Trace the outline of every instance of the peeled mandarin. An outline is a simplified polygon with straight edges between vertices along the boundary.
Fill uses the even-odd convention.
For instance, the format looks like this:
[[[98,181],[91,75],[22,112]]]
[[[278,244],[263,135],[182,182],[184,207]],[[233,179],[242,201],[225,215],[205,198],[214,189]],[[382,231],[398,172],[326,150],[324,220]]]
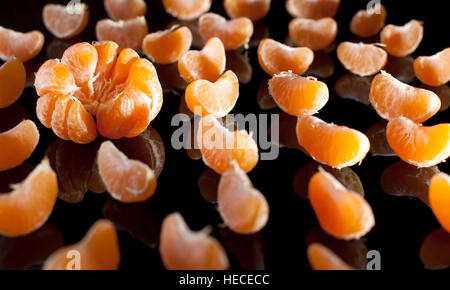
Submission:
[[[414,52],[417,48],[422,40],[423,36],[423,23],[414,19],[402,26],[398,26],[390,24],[384,27],[380,35],[381,41],[385,46],[386,51],[391,55],[399,57],[405,56],[410,54]]]
[[[36,30],[25,33],[18,32],[10,29],[5,28],[0,25],[0,59],[4,61],[15,59],[15,58],[25,62],[35,57],[41,51],[44,44],[44,37],[41,32]]]
[[[83,31],[86,26],[88,22],[88,9],[86,3],[77,3],[73,4],[66,5],[54,4],[45,4],[43,11],[43,21],[45,26],[52,34],[58,38],[63,39],[67,39],[75,36],[79,34]]]
[[[294,17],[308,18],[313,19],[318,19],[328,17],[334,17],[338,10],[340,4],[340,0],[286,0],[286,9],[289,14]]]
[[[115,20],[126,20],[135,18],[140,16],[144,16],[146,12],[146,4],[144,0],[104,0],[104,6],[107,13],[110,17]]]
[[[332,18],[326,17],[328,18],[322,18],[318,20],[301,18],[296,18],[292,20],[289,24],[289,36],[294,43],[298,46],[303,47],[308,47],[314,51],[321,50],[331,45],[335,39],[337,34],[337,30],[338,30],[336,21]]]
[[[446,231],[450,233],[450,213],[448,209],[450,205],[450,176],[445,173],[441,172],[434,175],[431,180],[429,190],[429,194],[430,204],[434,214],[441,225]]]
[[[270,10],[271,0],[224,0],[223,5],[227,14],[231,18],[246,17],[253,21],[256,21],[265,18],[269,11]]]
[[[380,3],[376,3],[371,10],[363,9],[359,10],[353,17],[350,24],[350,29],[352,33],[360,37],[364,37],[365,38],[375,36],[380,30],[384,26],[387,15],[385,7]]]
[[[135,18],[126,20],[120,20],[116,21],[109,19],[104,19],[97,22],[96,27],[96,36],[99,41],[111,41],[115,42],[119,45],[120,49],[129,48],[137,50],[141,47],[143,40],[148,33],[148,28],[146,20],[144,16],[140,16]]]
[[[342,65],[348,70],[357,75],[362,76],[367,76],[372,75],[378,72],[386,65],[388,57],[387,53],[382,49],[373,44],[356,43],[348,42],[343,42],[338,46],[337,51],[337,56]]]
[[[447,48],[431,56],[421,56],[415,59],[414,64],[414,70],[417,78],[423,83],[427,85],[434,86],[440,86],[446,84],[450,79],[450,48]]]
[[[210,9],[213,0],[163,0],[162,2],[166,12],[170,14],[174,17],[181,20],[191,20],[195,19],[199,17]]]
[[[26,79],[26,73],[25,68],[23,64],[20,60],[16,59],[5,62],[0,68],[0,109],[7,107],[11,105],[16,102],[21,95],[25,87]]]

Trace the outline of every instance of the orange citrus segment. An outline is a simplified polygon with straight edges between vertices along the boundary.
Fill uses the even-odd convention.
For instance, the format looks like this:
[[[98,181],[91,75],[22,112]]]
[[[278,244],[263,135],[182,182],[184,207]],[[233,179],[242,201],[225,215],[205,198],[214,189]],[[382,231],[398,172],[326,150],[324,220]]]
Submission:
[[[178,68],[180,75],[186,82],[190,82],[201,79],[210,81],[214,81],[225,71],[226,59],[225,50],[222,41],[218,38],[214,37],[214,38],[209,39],[201,51],[189,51],[180,57],[178,63]]]
[[[103,41],[107,40],[116,42],[119,45],[120,49],[126,48],[139,49],[145,36],[146,36],[148,32],[148,28],[146,20],[144,16],[140,16],[132,19],[124,20],[114,21],[110,19],[104,19],[97,22],[96,27],[96,35],[98,40]]]
[[[275,101],[280,108],[287,113],[294,116],[309,115],[317,113],[327,102],[329,97],[329,93],[326,84],[311,77],[304,77],[296,75],[290,72],[283,72],[273,76],[269,81],[269,91]]]
[[[404,117],[400,117],[395,119],[390,120],[387,126],[386,134],[389,145],[402,160],[413,165],[420,167],[429,167],[440,163],[446,160],[450,154],[450,124],[445,123],[432,126],[423,126],[412,121]]]
[[[289,24],[289,36],[294,43],[298,46],[303,47],[307,47],[315,51],[324,49],[332,44],[336,37],[337,33],[337,25],[336,21],[332,18],[326,17],[328,18],[322,18],[318,20],[311,19],[297,18],[293,19]]]
[[[233,19],[227,21],[225,18],[218,14],[212,13],[208,13],[201,16],[198,24],[200,33],[205,40],[215,37],[219,38],[222,42],[226,50],[233,50],[245,45],[247,45],[253,33],[253,24],[250,19],[243,17]]]
[[[79,270],[116,270],[119,268],[120,260],[120,252],[117,234],[114,225],[108,220],[102,219],[93,224],[87,233],[81,241],[75,244],[63,247],[52,254],[48,257],[43,266],[43,270],[75,270],[77,265],[77,261],[79,261]]]
[[[25,33],[17,32],[13,30],[5,28],[0,25],[0,60],[7,61],[16,58],[24,62],[25,62],[34,57],[40,52],[43,46],[44,42],[44,38],[43,34],[39,31],[32,31]]]
[[[66,5],[54,4],[45,4],[43,11],[43,21],[45,26],[52,34],[58,38],[63,39],[67,39],[75,36],[79,34],[83,31],[86,26],[88,22],[88,12],[87,5],[83,3],[78,3]]]
[[[442,172],[433,176],[431,180],[429,190],[429,194],[430,204],[434,214],[441,225],[446,231],[450,233],[450,214],[449,210],[450,204],[450,176],[447,174]]]
[[[5,62],[0,68],[0,109],[7,107],[11,105],[16,102],[21,95],[25,87],[26,79],[26,73],[24,65],[21,61],[16,59]]]
[[[307,70],[312,63],[314,58],[314,54],[312,50],[306,47],[293,48],[271,39],[263,39],[258,46],[258,61],[263,70],[270,75],[274,75],[286,71],[291,71],[296,74],[301,74]]]
[[[218,187],[218,209],[225,223],[231,230],[240,234],[251,234],[260,231],[267,223],[269,215],[269,206],[263,194],[255,189],[245,172],[241,170],[233,159],[231,168],[224,172],[220,179]]]
[[[349,265],[338,256],[332,251],[328,248],[321,244],[317,243],[313,243],[308,246],[307,251],[307,256],[312,269],[315,270],[354,270],[354,268]]]
[[[246,17],[253,21],[256,21],[265,18],[269,11],[270,10],[271,0],[224,0],[223,5],[227,14],[231,18]]]
[[[337,55],[339,60],[344,67],[348,70],[357,75],[361,76],[365,76],[372,75],[378,72],[386,65],[388,57],[387,53],[382,49],[373,44],[355,43],[347,42],[343,42],[338,46],[337,51]]]
[[[69,69],[58,60],[56,59],[51,59],[44,62],[37,72],[34,85],[39,96],[43,96],[47,94],[73,94],[77,89],[74,77],[73,76]]]
[[[144,16],[146,13],[146,4],[144,0],[104,0],[104,6],[107,13],[109,17],[115,20],[126,20],[135,18],[140,16]]]
[[[370,206],[366,200],[359,194],[347,189],[330,174],[323,170],[321,170],[313,175],[309,182],[309,199],[320,224],[324,231],[333,236],[339,239],[349,240],[354,239],[358,239],[366,234],[371,230],[375,223],[374,215]]]
[[[47,159],[44,159],[28,176],[22,183],[10,186],[14,190],[6,194],[0,194],[0,234],[10,237],[25,235],[30,233],[36,230],[44,224],[50,215],[56,202],[58,189],[57,182],[57,178],[55,173],[51,168]]]
[[[286,0],[286,9],[289,14],[293,17],[307,18],[314,19],[318,19],[328,17],[334,17],[338,10],[340,4],[340,0]]]
[[[402,116],[406,117],[418,123],[424,122],[439,111],[441,104],[439,97],[434,92],[420,88],[416,88],[401,82],[392,76],[382,71],[382,73],[376,75],[372,81],[369,98],[372,105],[381,117],[388,120],[394,118]]]
[[[100,175],[110,195],[117,200],[128,203],[145,201],[154,194],[156,187],[156,178],[152,169],[140,161],[128,159],[125,154],[118,150],[111,141],[106,141],[99,147],[97,162]]]
[[[352,33],[360,37],[366,38],[371,37],[376,35],[384,25],[387,16],[387,12],[384,6],[380,3],[376,3],[371,10],[363,9],[359,10],[353,17],[350,24],[350,29]]]
[[[146,36],[143,41],[142,46],[144,53],[152,60],[158,63],[167,64],[175,62],[185,53],[189,50],[192,42],[192,34],[189,28],[185,26],[179,27],[174,27],[167,30],[151,33]]]
[[[177,18],[181,20],[191,20],[197,18],[209,10],[211,6],[212,2],[211,0],[163,0],[162,2],[167,13],[171,14],[172,16]]]
[[[335,168],[341,168],[354,165],[361,162],[369,151],[370,145],[368,138],[362,133],[356,130],[344,126],[340,126],[326,123],[318,118],[313,116],[302,116],[298,118],[296,130],[298,142],[312,157],[312,158],[319,162]]]
[[[120,53],[115,63],[114,68],[112,71],[111,77],[111,81],[115,84],[117,85],[122,84],[126,81],[131,68],[134,63],[139,57],[138,53],[132,49],[128,48],[124,48]]]
[[[421,56],[417,58],[414,62],[414,70],[417,77],[422,83],[432,86],[438,86],[446,84],[450,79],[450,47],[449,47],[431,56]]]
[[[216,118],[224,117],[232,110],[235,105],[239,95],[239,83],[236,75],[231,71],[227,71],[218,79],[213,83],[206,80],[197,80],[188,85],[185,92],[185,100],[188,107],[194,114],[200,112],[202,116],[210,115]]]
[[[414,19],[402,26],[398,26],[390,24],[384,27],[380,35],[381,41],[385,46],[386,51],[390,54],[394,56],[400,57],[408,55],[414,52],[417,48],[422,40],[423,36],[423,23]]]
[[[180,213],[173,213],[165,217],[161,226],[159,250],[163,264],[168,270],[223,270],[228,269],[229,263],[224,249],[217,240],[209,235],[206,230],[195,232],[191,231],[182,217]]]

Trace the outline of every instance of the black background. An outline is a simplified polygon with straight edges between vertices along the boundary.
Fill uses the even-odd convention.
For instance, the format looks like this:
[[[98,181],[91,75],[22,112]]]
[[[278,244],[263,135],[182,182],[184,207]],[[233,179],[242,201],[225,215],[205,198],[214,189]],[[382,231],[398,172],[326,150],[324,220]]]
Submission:
[[[265,267],[270,270],[288,267],[301,271],[310,269],[306,257],[306,234],[318,224],[308,201],[296,195],[293,189],[293,180],[297,171],[312,160],[303,153],[294,149],[281,148],[279,159],[272,161],[261,161],[249,175],[254,184],[268,199],[271,211],[268,225],[257,235],[249,238],[237,237],[234,244],[245,244],[244,239],[256,246],[255,251],[264,256]],[[430,209],[418,199],[391,196],[383,192],[380,186],[380,175],[384,168],[397,161],[398,157],[373,157],[369,154],[361,165],[352,168],[360,177],[365,190],[365,195],[374,210],[376,225],[366,237],[367,248],[381,251],[382,268],[387,270],[422,269],[419,254],[420,245],[427,234],[440,227]],[[171,134],[176,128],[170,126],[171,117],[178,112],[180,94],[165,93],[163,109],[151,125],[163,138],[166,152],[166,161],[159,180],[156,194],[147,202],[148,206],[141,218],[146,219],[153,214],[158,226],[168,213],[180,211],[192,229],[198,230],[207,225],[217,225],[222,221],[213,205],[203,199],[199,192],[197,179],[207,168],[201,160],[196,161],[190,160],[184,150],[174,150],[170,145]],[[449,46],[449,26],[447,1],[431,1],[382,1],[388,10],[387,23],[401,25],[413,18],[424,21],[425,32],[423,41],[413,56],[433,54]],[[71,244],[81,239],[92,224],[98,219],[103,217],[103,206],[109,197],[106,193],[98,195],[88,192],[82,203],[72,204],[59,200],[48,222],[62,233],[65,244]],[[42,7],[47,1],[2,1],[0,3],[0,25],[20,31],[39,30],[45,34],[46,43],[40,55],[26,65],[28,74],[47,58],[48,45],[58,46],[59,42],[45,30],[41,16]],[[335,80],[346,72],[331,51],[330,56],[334,59],[335,75],[325,80],[330,89],[330,101],[317,115],[327,121],[349,126],[364,132],[380,119],[374,110],[360,103],[339,98],[333,91]],[[119,234],[121,250],[121,269],[163,269],[157,249],[146,246],[122,230]],[[256,47],[251,47],[248,52],[253,70],[253,78],[249,84],[241,85],[239,99],[232,113],[268,113],[257,107],[256,94],[259,85],[267,76],[259,67],[256,56]],[[35,115],[36,94],[33,87],[28,87],[19,101],[39,127],[42,139],[28,163],[36,164],[42,159],[48,146],[55,140],[54,134],[40,124]],[[267,18],[262,21],[270,31],[270,37],[284,43],[287,33],[287,25],[291,18],[285,11],[284,0],[272,0],[272,8]],[[356,40],[348,28],[352,16],[357,10],[365,8],[367,1],[353,1],[343,0],[336,18],[339,29],[337,43],[346,40]],[[107,17],[101,0],[87,1],[90,11],[89,24],[82,34],[67,42],[95,41],[95,22]],[[165,13],[160,0],[147,0],[147,20],[150,31],[164,29],[173,19]],[[448,111],[439,113],[426,123],[431,124],[450,121]],[[239,258],[226,247],[233,269],[241,269]],[[212,11],[225,15],[221,0],[214,0]],[[222,243],[227,244],[219,234],[220,226],[215,226],[213,233]],[[38,249],[31,247],[17,251],[24,256]],[[157,237],[158,231],[143,227],[143,231],[149,235]],[[449,172],[445,165],[439,165],[441,170]],[[39,268],[39,265],[31,265],[27,268]],[[143,226],[152,221],[142,220]],[[269,113],[276,113],[279,109],[272,109]],[[0,111],[1,123],[6,123],[2,116]],[[1,253],[12,249],[0,249]],[[248,253],[250,249],[244,249],[244,253]],[[66,1],[51,1],[62,3]]]

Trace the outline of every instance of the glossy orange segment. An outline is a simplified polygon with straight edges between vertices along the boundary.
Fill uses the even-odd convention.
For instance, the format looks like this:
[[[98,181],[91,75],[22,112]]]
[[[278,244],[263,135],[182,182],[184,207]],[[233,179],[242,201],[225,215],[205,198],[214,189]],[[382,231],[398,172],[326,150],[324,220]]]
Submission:
[[[240,234],[251,234],[260,231],[267,223],[269,216],[269,206],[263,194],[253,187],[250,179],[234,160],[232,163],[232,167],[222,174],[218,187],[218,209],[226,225],[233,231]]]
[[[272,76],[286,71],[291,71],[296,74],[302,74],[307,70],[314,60],[314,53],[310,48],[304,47],[296,47],[298,48],[291,47],[271,39],[263,39],[258,46],[258,60],[261,67],[266,73]]]
[[[52,254],[48,257],[43,266],[43,270],[118,270],[120,262],[120,251],[116,229],[112,223],[104,218],[94,223],[82,240],[75,244],[63,247]]]
[[[317,243],[313,243],[308,246],[307,251],[307,257],[311,267],[314,270],[356,270],[351,266],[349,265],[338,256],[331,250],[325,246],[321,244]]]
[[[163,0],[162,3],[167,13],[171,14],[174,17],[181,20],[191,20],[195,19],[199,17],[210,9],[213,0]]]
[[[53,130],[59,138],[83,144],[92,142],[97,137],[97,130],[103,136],[114,139],[125,137],[134,137],[143,132],[160,111],[162,104],[162,89],[154,66],[146,59],[140,59],[138,54],[132,49],[123,49],[117,57],[118,45],[113,42],[98,42],[93,45],[86,43],[79,43],[70,47],[65,51],[61,60],[53,59],[46,61],[37,72],[35,80],[35,87],[39,97],[36,108],[37,115],[42,124]],[[92,116],[96,114],[96,122]]]
[[[429,192],[430,205],[434,214],[441,225],[446,231],[450,233],[450,213],[448,209],[450,205],[450,177],[447,173],[440,172],[433,176],[430,183]]]
[[[270,9],[271,5],[271,0],[224,0],[223,3],[224,8],[227,14],[231,18],[246,17],[253,21],[257,21],[266,17]]]
[[[56,173],[51,168],[47,159],[44,159],[27,177],[22,183],[11,185],[12,191],[4,194],[0,194],[0,234],[10,237],[20,236],[28,234],[40,228],[46,221],[50,215],[56,202],[58,189]]]
[[[245,17],[241,17],[228,20],[220,15],[215,13],[208,13],[201,16],[198,23],[199,31],[203,38],[207,40],[213,37],[219,38],[223,43],[225,50],[233,50],[243,46],[247,45],[253,33],[253,24],[251,20]]]
[[[388,124],[386,134],[389,145],[402,160],[410,164],[420,167],[428,167],[436,165],[446,160],[450,154],[450,124],[444,123],[432,126],[425,126],[416,123],[404,117],[400,117],[395,119],[390,120]]]
[[[362,76],[367,76],[372,75],[380,71],[387,63],[388,55],[383,49],[373,44],[356,43],[348,42],[343,42],[338,46],[337,51],[337,56],[342,65],[348,70],[357,75]]]
[[[135,50],[141,48],[142,42],[145,37],[148,33],[148,28],[146,20],[144,16],[140,16],[135,18],[127,20],[120,20],[116,21],[109,19],[104,19],[97,22],[96,27],[96,36],[99,41],[113,41],[119,45],[120,50],[126,48],[131,48]]]
[[[192,34],[189,28],[185,26],[179,27],[173,27],[173,28],[148,34],[144,39],[142,44],[142,48],[145,54],[154,62],[165,64],[176,62],[180,57],[188,51],[191,46],[192,40]]]
[[[273,76],[269,81],[269,91],[277,105],[285,112],[294,116],[311,115],[317,113],[328,102],[329,96],[328,88],[326,84],[312,77],[305,77],[299,76],[290,72],[283,72]]]
[[[45,26],[52,34],[58,38],[63,39],[67,39],[75,36],[79,34],[83,31],[86,26],[88,22],[88,14],[89,16],[87,5],[84,3],[77,3],[73,4],[66,5],[54,4],[45,4],[43,11],[43,21]]]
[[[289,36],[292,41],[298,46],[303,47],[307,47],[315,51],[321,50],[331,45],[334,41],[337,35],[338,28],[337,23],[333,18],[328,17],[316,20],[312,19],[298,18],[294,18],[289,24]]]
[[[220,118],[226,116],[234,107],[239,96],[239,82],[236,75],[231,71],[227,71],[213,83],[206,80],[197,80],[188,85],[185,92],[185,100],[188,107],[192,112],[197,114],[199,113],[203,116],[211,115],[216,118]]]
[[[421,56],[415,59],[414,64],[414,70],[417,78],[423,83],[427,85],[434,86],[440,86],[446,84],[450,79],[450,47],[449,47],[431,56]]]
[[[229,262],[225,251],[221,244],[213,237],[210,236],[207,228],[202,231],[196,232],[192,232],[179,212],[166,216],[161,226],[159,250],[162,261],[166,269],[173,270],[225,270],[229,268]]]
[[[313,175],[309,182],[309,198],[320,225],[324,231],[336,238],[345,240],[358,239],[366,234],[372,229],[375,224],[375,219],[371,208],[368,202],[361,195],[346,188],[330,174],[323,170],[321,170]]]
[[[147,8],[144,0],[104,0],[104,6],[107,13],[109,17],[115,20],[127,20],[135,18],[141,16],[145,16]]]
[[[286,0],[286,9],[289,14],[293,17],[297,17],[313,19],[318,19],[328,17],[334,17],[336,14],[340,5],[340,0]]]
[[[301,116],[298,118],[296,130],[298,143],[310,154],[313,159],[319,162],[330,166],[334,168],[341,168],[351,166],[362,162],[370,148],[370,144],[368,138],[362,133],[356,130],[343,126],[327,123],[316,117],[312,116]]]
[[[36,30],[24,33],[19,32],[9,29],[0,26],[0,59],[4,61],[15,59],[15,58],[25,62],[33,58],[40,53],[44,44],[44,36],[41,32]]]
[[[410,54],[414,52],[422,41],[424,28],[423,27],[423,22],[414,19],[402,26],[398,26],[391,24],[384,27],[380,35],[381,41],[385,46],[386,51],[391,55],[399,57],[405,56]]]
[[[235,160],[241,169],[246,172],[251,171],[256,165],[259,158],[257,145],[251,134],[249,134],[244,130],[230,131],[225,127],[216,119],[211,116],[206,116],[201,119],[199,123],[199,128],[197,134],[197,143],[200,147],[203,160],[205,164],[219,174],[223,174],[224,172],[232,167],[230,161]]]
[[[384,6],[380,3],[375,3],[371,10],[363,9],[359,10],[352,18],[350,25],[350,31],[354,34],[360,37],[366,38],[374,36],[379,32],[384,25],[387,17],[387,12]]]
[[[209,39],[201,51],[196,51],[190,50],[180,57],[178,63],[178,70],[182,78],[189,83],[201,79],[210,81],[214,81],[224,72],[226,63],[226,58],[224,46],[222,42],[219,38],[214,37],[214,38]]]
[[[5,62],[1,67],[0,65],[0,109],[7,107],[11,105],[16,102],[19,97],[21,96],[26,84],[26,73],[25,68],[23,64],[20,60],[16,59]]]
[[[127,156],[117,149],[111,141],[105,141],[100,147],[98,153],[97,162],[99,170],[99,173],[107,190],[112,197],[120,201],[128,203],[141,202],[146,200],[152,196],[156,189],[157,180],[152,169],[145,164],[137,160],[130,160]]]
[[[440,228],[428,234],[423,241],[420,250],[420,259],[425,268],[426,269],[435,270],[439,270],[446,269],[450,268],[450,234],[443,229]]]
[[[410,119],[418,123],[424,122],[438,112],[441,106],[441,103],[439,98],[434,92],[420,88],[416,88],[401,82],[389,74],[382,71],[380,74],[376,75],[372,81],[369,96],[370,102],[380,116],[385,119],[390,120],[390,119],[402,116]]]
[[[29,158],[34,151],[39,141],[39,132],[33,121],[29,120],[24,120],[13,128],[5,132],[0,132],[0,171],[6,170],[17,166],[23,163],[27,159]]]

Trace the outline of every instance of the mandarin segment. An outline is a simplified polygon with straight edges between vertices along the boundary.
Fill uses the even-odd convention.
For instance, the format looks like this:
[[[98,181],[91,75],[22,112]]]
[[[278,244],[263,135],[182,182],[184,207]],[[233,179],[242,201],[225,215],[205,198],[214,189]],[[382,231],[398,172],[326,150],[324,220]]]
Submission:
[[[16,59],[5,62],[0,68],[0,109],[7,107],[11,105],[16,102],[21,95],[25,87],[26,81],[26,72],[25,68],[23,64],[20,60]]]
[[[431,56],[421,56],[415,59],[414,64],[414,70],[417,78],[423,83],[427,85],[434,86],[440,86],[446,84],[450,79],[450,47],[449,47]]]
[[[218,187],[218,209],[226,225],[233,231],[240,234],[252,234],[261,230],[267,223],[269,215],[269,206],[263,194],[254,188],[248,177],[233,159],[231,168],[224,172],[220,179]]]
[[[371,37],[376,35],[384,25],[387,17],[387,12],[384,6],[380,3],[375,3],[371,10],[363,9],[359,10],[352,18],[350,25],[350,31],[354,34],[360,37],[366,38]]]
[[[296,47],[298,48],[291,47],[271,39],[263,39],[258,46],[258,60],[261,67],[267,74],[272,75],[278,74],[285,71],[291,71],[296,74],[301,74],[307,70],[314,60],[314,53],[310,48],[304,47]]]
[[[166,269],[173,270],[225,270],[229,268],[229,262],[225,250],[217,240],[209,235],[207,228],[203,231],[195,232],[191,231],[180,213],[173,213],[165,217],[161,226],[159,252],[163,263]]]
[[[105,219],[101,219],[94,223],[80,242],[59,249],[48,257],[43,266],[43,270],[75,270],[76,266],[73,262],[75,257],[74,253],[79,254],[80,270],[116,270],[119,268],[120,260],[120,252],[116,230],[113,224],[109,221]]]
[[[338,28],[336,21],[332,18],[326,17],[328,18],[322,18],[318,20],[311,19],[297,18],[293,19],[289,24],[289,36],[292,41],[298,46],[303,47],[307,47],[315,51],[321,50],[331,45],[334,41],[336,37]]]
[[[106,40],[115,42],[119,45],[120,49],[129,48],[135,49],[135,50],[140,48],[143,40],[148,33],[148,28],[146,20],[144,16],[140,16],[135,18],[127,20],[122,20],[114,21],[110,19],[104,19],[97,22],[96,27],[96,35],[98,40],[102,41],[106,41]]]
[[[441,225],[446,231],[450,233],[450,214],[449,210],[450,204],[450,176],[445,173],[441,172],[434,175],[431,179],[429,190],[429,194],[430,204],[433,212],[437,219]]]
[[[231,18],[246,17],[253,21],[256,21],[265,18],[268,13],[270,9],[271,4],[271,0],[224,0],[223,3],[224,8],[227,14]]]
[[[329,95],[328,89],[326,84],[317,80],[312,77],[304,77],[296,75],[290,72],[283,72],[273,76],[269,81],[269,91],[277,105],[285,112],[293,116],[310,115],[317,113],[328,101]]]
[[[58,38],[63,39],[67,39],[75,36],[79,34],[83,31],[86,26],[88,22],[88,9],[86,3],[78,3],[66,5],[54,4],[46,4],[44,7],[42,15],[43,15],[43,21],[45,26],[52,34]]]
[[[444,123],[432,126],[424,126],[416,123],[404,117],[399,117],[389,121],[387,128],[386,134],[389,145],[398,156],[404,161],[410,164],[420,167],[428,167],[436,165],[446,160],[450,154],[450,124]]]
[[[144,0],[104,0],[104,6],[107,13],[109,17],[115,20],[127,20],[135,18],[140,16],[144,16],[146,13],[146,4]]]
[[[9,29],[0,26],[0,59],[4,61],[11,60],[15,58],[25,62],[31,59],[41,52],[44,43],[44,37],[41,32],[36,30],[24,33],[19,32]]]
[[[220,15],[213,13],[207,13],[200,17],[198,25],[200,33],[205,40],[215,37],[219,38],[223,43],[225,50],[233,50],[247,45],[253,33],[253,24],[250,19],[243,17],[235,18],[231,20],[228,20]]]
[[[309,199],[320,224],[324,231],[336,238],[345,240],[358,239],[368,233],[375,224],[375,219],[371,208],[368,202],[361,195],[346,188],[330,174],[323,170],[321,170],[313,175],[309,182]]]
[[[340,5],[340,0],[286,0],[286,9],[289,14],[293,17],[297,17],[314,19],[318,19],[328,17],[334,17],[337,12]]]
[[[163,0],[162,2],[167,13],[171,14],[174,17],[181,20],[191,20],[195,19],[199,17],[210,9],[213,0]]]
[[[313,116],[302,116],[298,118],[296,130],[298,143],[310,154],[313,159],[319,162],[330,166],[334,168],[341,168],[349,166],[362,162],[370,148],[370,144],[368,138],[362,133],[356,130],[344,126],[340,126],[333,124],[329,124]]]
[[[381,117],[388,120],[402,116],[410,119],[418,123],[424,122],[438,112],[441,106],[441,103],[439,98],[434,92],[420,88],[416,88],[401,82],[389,74],[388,74],[383,71],[380,74],[376,75],[372,81],[369,96],[370,102],[377,112]]]
[[[308,246],[307,251],[307,255],[310,265],[313,270],[356,270],[351,266],[349,265],[338,256],[331,250],[325,246],[321,244],[317,243],[313,243]]]
[[[57,182],[57,178],[55,173],[51,168],[47,159],[44,159],[27,177],[22,183],[10,186],[14,191],[0,195],[0,234],[10,237],[20,236],[28,234],[36,230],[44,224],[50,215],[56,202],[58,189]]]
[[[417,48],[422,40],[423,36],[423,23],[420,21],[414,19],[402,26],[398,26],[390,24],[384,27],[380,35],[381,41],[385,46],[386,51],[391,55],[399,57],[405,56],[410,54],[414,52]]]
[[[343,42],[338,46],[337,51],[337,56],[342,65],[348,70],[357,75],[362,76],[367,76],[372,75],[378,72],[386,65],[388,57],[387,53],[382,49],[373,44],[356,43],[348,42]]]

